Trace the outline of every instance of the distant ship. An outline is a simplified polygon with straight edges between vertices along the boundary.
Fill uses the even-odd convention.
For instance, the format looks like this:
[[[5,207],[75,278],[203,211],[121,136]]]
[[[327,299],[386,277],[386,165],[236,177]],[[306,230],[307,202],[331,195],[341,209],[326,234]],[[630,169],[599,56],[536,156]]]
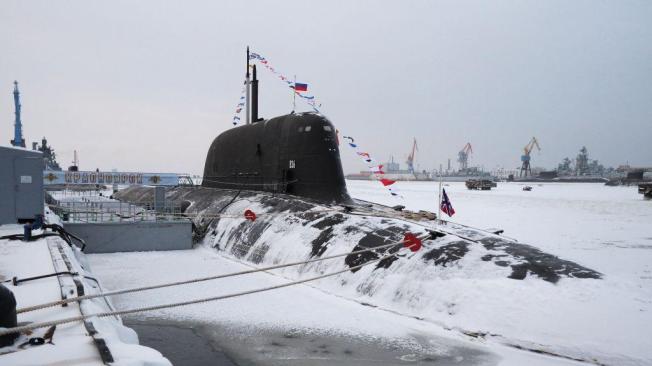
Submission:
[[[61,171],[62,169],[59,164],[56,160],[56,154],[51,146],[48,145],[47,139],[43,136],[40,147],[37,142],[32,142],[32,150],[42,152],[44,165],[44,170],[55,171]]]
[[[403,170],[400,169],[400,164],[394,161],[394,157],[390,155],[390,159],[388,162],[378,165],[378,169],[382,170],[382,178],[400,181],[432,181],[433,179],[431,173],[424,170],[419,172],[415,169],[414,165],[416,153],[418,150],[416,138],[414,138],[411,151],[406,160],[407,169]],[[370,171],[362,171],[359,173],[346,175],[346,179],[357,180],[377,180],[381,178],[377,173]]]
[[[541,171],[538,176],[518,177],[511,175],[507,179],[508,181],[528,183],[606,183],[610,180],[601,176],[583,175],[575,176],[576,175],[558,176],[557,171]]]
[[[438,181],[441,175],[441,180],[445,182],[464,182],[470,179],[474,179],[478,180],[485,179],[494,180],[494,178],[490,173],[484,172],[475,167],[471,167],[461,171],[451,171],[449,170],[441,172],[437,171],[415,171],[410,164],[410,157],[408,157],[408,169],[401,169],[400,164],[395,161],[392,155],[389,161],[381,165],[383,172],[383,178],[399,181]],[[376,175],[369,171],[361,171],[357,173],[346,175],[346,179],[353,180],[377,180]]]
[[[436,171],[429,172],[424,170],[420,172],[412,173],[406,170],[394,170],[388,169],[384,171],[383,179],[384,178],[400,181],[438,181],[440,178],[440,173]],[[489,173],[471,169],[470,171],[462,172],[441,172],[441,180],[444,182],[465,182],[468,180],[495,180],[495,178]],[[350,174],[346,175],[346,179],[353,180],[376,180],[377,178],[369,172],[361,171],[360,173]],[[391,162],[387,162],[385,166],[391,165]]]

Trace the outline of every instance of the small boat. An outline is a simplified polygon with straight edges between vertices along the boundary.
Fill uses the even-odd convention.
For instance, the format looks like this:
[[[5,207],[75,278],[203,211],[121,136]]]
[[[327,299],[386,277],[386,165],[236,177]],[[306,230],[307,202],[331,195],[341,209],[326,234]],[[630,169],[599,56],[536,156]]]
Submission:
[[[524,191],[532,191],[533,187],[529,186],[525,186],[521,189]]]

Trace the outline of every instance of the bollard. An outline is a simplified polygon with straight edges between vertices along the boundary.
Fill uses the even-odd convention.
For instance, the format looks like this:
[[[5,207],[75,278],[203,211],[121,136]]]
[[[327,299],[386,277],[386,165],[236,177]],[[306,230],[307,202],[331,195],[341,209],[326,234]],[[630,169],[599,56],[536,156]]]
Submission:
[[[0,284],[0,327],[5,328],[17,327],[16,301],[13,293],[6,287],[2,284]],[[12,345],[16,339],[21,334],[17,333],[0,336],[0,347],[3,347]]]
[[[32,229],[31,228],[31,224],[26,224],[23,226],[24,230],[23,241],[30,241],[31,239],[31,233]]]

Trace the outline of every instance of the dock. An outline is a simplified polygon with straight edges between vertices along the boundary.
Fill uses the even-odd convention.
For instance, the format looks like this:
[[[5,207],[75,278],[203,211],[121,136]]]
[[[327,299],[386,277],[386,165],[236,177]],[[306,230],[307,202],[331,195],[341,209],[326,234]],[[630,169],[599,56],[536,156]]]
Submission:
[[[12,346],[0,348],[0,363],[7,365],[95,365],[118,364],[165,366],[172,364],[156,350],[138,345],[137,333],[123,325],[119,316],[100,318],[94,318],[21,333]],[[69,297],[102,292],[102,286],[89,269],[82,251],[56,236],[50,236],[27,242],[20,240],[0,240],[0,280],[15,296],[18,309],[34,305],[63,299]],[[57,320],[87,314],[114,310],[111,301],[105,298],[96,298],[35,311],[17,314],[18,325]],[[23,227],[19,225],[1,225],[0,236],[23,233]]]

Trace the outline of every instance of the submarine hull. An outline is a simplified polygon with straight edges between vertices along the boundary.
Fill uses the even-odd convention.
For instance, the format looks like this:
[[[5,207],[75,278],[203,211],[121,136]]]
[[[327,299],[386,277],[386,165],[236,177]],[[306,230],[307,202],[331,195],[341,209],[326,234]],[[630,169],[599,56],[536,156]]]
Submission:
[[[508,278],[520,280],[530,277],[553,283],[563,278],[602,278],[600,273],[571,261],[564,260],[533,247],[492,233],[455,223],[436,226],[434,220],[407,218],[388,206],[353,199],[350,206],[328,205],[287,195],[243,190],[216,189],[203,187],[177,187],[166,190],[166,199],[186,208],[185,213],[193,222],[195,239],[238,258],[257,264],[287,262],[331,254],[330,248],[339,253],[346,250],[352,251],[380,246],[403,240],[405,233],[424,234],[433,233],[432,238],[424,241],[422,249],[407,259],[395,257],[380,262],[374,267],[388,269],[395,266],[410,268],[407,272],[395,270],[409,277],[414,268],[453,268],[472,277],[483,278],[501,273]],[[118,192],[114,196],[121,200],[144,205],[153,202],[154,188],[134,186]],[[401,247],[391,247],[344,257],[344,264],[352,267],[397,251]],[[258,217],[253,222],[246,219],[243,214],[246,209],[252,209]],[[324,264],[308,264],[305,269],[319,272]]]

